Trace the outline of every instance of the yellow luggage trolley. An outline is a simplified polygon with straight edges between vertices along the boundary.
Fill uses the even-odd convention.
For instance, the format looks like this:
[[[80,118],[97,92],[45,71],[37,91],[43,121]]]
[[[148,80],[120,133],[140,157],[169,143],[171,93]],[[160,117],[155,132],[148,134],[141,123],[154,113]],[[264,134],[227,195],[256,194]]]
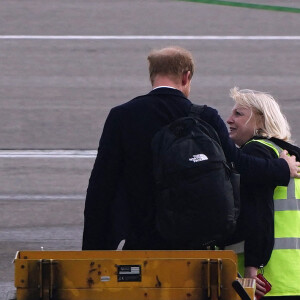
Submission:
[[[237,280],[237,257],[233,251],[187,251],[175,250],[177,251],[18,251],[15,258],[15,283],[17,300],[129,300],[185,300],[220,299],[227,300],[250,299],[254,300],[255,281],[251,279]]]

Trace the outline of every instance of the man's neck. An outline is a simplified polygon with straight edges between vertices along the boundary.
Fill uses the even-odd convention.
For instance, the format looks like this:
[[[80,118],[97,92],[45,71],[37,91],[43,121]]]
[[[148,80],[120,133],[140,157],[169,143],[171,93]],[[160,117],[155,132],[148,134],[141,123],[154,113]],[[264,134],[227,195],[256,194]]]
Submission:
[[[183,84],[183,75],[181,79],[175,77],[163,75],[157,75],[154,80],[152,84],[152,88],[154,89],[160,87],[169,87],[181,91],[187,98],[189,94],[189,86],[190,80],[185,84]]]
[[[153,83],[152,89],[153,87],[153,89],[164,86],[165,87],[170,87],[176,89],[181,90],[181,89],[178,83],[173,80],[167,76],[159,75],[157,75]]]

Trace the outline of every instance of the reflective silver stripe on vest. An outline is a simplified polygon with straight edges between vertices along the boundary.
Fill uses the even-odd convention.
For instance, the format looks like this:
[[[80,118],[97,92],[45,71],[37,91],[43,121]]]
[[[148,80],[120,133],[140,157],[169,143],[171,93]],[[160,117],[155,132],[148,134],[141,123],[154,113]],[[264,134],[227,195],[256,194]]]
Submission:
[[[295,192],[295,181],[292,177],[287,188],[287,199],[275,199],[274,202],[274,207],[275,211],[293,211],[300,210],[300,199],[296,199]]]
[[[274,200],[274,203],[275,211],[295,211],[300,210],[300,200],[298,199],[276,199],[278,200]]]
[[[275,241],[274,249],[278,250],[279,249],[294,249],[299,250],[300,248],[300,238],[276,238]]]
[[[231,250],[237,253],[244,253],[244,249],[245,241],[240,242],[235,244],[229,245],[225,247],[225,250]]]

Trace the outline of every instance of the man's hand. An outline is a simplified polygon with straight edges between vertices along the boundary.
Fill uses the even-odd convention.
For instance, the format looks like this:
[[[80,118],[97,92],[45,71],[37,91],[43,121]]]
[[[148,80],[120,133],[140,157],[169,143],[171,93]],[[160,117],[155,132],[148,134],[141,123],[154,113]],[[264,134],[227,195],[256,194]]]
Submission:
[[[290,171],[290,177],[300,178],[300,162],[297,162],[295,157],[294,155],[290,156],[289,156],[287,151],[285,150],[283,150],[280,155],[280,159],[281,158],[285,159],[288,164]]]

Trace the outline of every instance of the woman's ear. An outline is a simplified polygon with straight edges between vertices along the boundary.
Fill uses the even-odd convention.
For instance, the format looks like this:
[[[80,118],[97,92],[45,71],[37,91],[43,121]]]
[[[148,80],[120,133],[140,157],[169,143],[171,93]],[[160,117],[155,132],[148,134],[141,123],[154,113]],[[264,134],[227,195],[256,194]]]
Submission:
[[[258,114],[257,116],[256,114],[256,125],[255,134],[257,135],[261,135],[265,130],[264,120],[264,116],[262,114]]]

